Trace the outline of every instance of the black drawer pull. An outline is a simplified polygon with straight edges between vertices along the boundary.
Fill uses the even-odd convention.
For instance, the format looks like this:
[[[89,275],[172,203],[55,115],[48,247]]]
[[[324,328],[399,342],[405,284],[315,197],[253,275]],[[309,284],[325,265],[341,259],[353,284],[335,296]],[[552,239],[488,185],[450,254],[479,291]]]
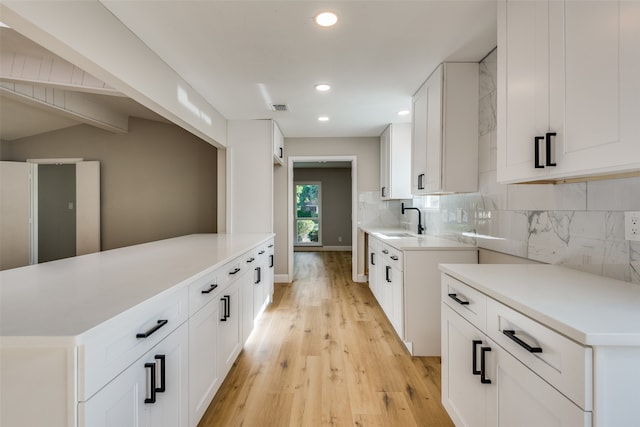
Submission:
[[[486,378],[485,363],[485,354],[487,351],[491,351],[491,347],[481,347],[481,381],[482,384],[491,384],[491,380]]]
[[[267,246],[269,247],[267,248],[271,248],[275,245],[271,244]]]
[[[515,330],[503,330],[503,334],[505,335],[522,347],[531,353],[542,353],[543,351],[541,347],[533,347],[527,343],[516,336],[516,334]]]
[[[274,256],[275,255],[271,254],[269,256],[269,268],[273,268],[274,266]]]
[[[252,263],[255,259],[256,258],[252,257],[245,262],[249,263]]]
[[[449,297],[458,303],[462,305],[468,305],[471,303],[468,301],[462,300],[458,298],[456,293],[452,293],[447,295],[449,296]]]
[[[150,390],[149,397],[145,397],[144,403],[156,403],[156,363],[145,363],[145,369],[150,369],[149,378],[150,386],[148,390]]]
[[[253,283],[255,284],[259,284],[261,281],[261,267],[257,267],[253,270],[257,272],[257,280]]]
[[[260,250],[258,254],[261,255],[265,253],[265,250],[261,250],[261,252]]]
[[[392,282],[391,277],[390,279],[390,275],[391,267],[390,266],[386,266],[385,274],[386,278],[385,276],[387,282]]]
[[[136,338],[146,338],[148,337],[154,333],[169,322],[165,319],[162,320],[158,320],[156,325],[151,328],[145,332],[143,333],[138,333],[136,334]]]
[[[242,270],[238,267],[236,267],[233,271],[229,272],[229,275],[234,275],[240,271]]]
[[[376,265],[374,261],[374,257],[375,253],[373,252],[371,252],[370,255],[370,264],[372,265]]]
[[[208,294],[210,293],[218,287],[218,285],[216,284],[211,284],[209,288],[200,292],[203,294]]]
[[[399,259],[398,256],[394,255],[393,254],[390,258],[395,261],[397,261]]]
[[[166,391],[165,384],[166,377],[165,360],[165,355],[155,355],[155,360],[160,362],[160,382],[161,382],[160,386],[155,388],[155,391],[161,393]]]
[[[383,255],[384,254],[388,254],[389,253],[388,250],[384,249],[385,250],[382,250]]]
[[[481,370],[476,369],[477,363],[477,346],[483,343],[482,342],[481,340],[473,340],[472,343],[472,374],[475,375],[479,375],[481,374]]]

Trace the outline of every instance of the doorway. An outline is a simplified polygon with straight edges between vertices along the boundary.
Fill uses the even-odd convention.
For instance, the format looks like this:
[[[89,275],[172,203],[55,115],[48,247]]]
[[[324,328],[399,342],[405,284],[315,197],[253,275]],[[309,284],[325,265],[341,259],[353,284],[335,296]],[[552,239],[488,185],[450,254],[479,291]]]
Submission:
[[[350,250],[352,255],[352,274],[354,281],[357,281],[357,258],[358,254],[357,233],[357,160],[356,156],[291,156],[288,160],[288,230],[287,272],[289,278],[293,279],[294,257],[294,250]],[[314,184],[318,179],[311,179],[309,174],[298,174],[300,183],[296,178],[295,170],[330,169],[341,169],[346,172],[337,186],[341,188],[341,193],[346,193],[346,199],[331,192],[328,183],[321,183],[319,187],[319,204],[316,215],[314,203],[310,198],[307,204],[314,211],[312,221],[318,220],[318,232],[319,236],[316,241],[315,228],[308,233],[306,241],[301,245],[296,244],[299,237],[297,224],[298,214],[296,194],[297,184]],[[340,221],[334,222],[334,217],[339,217]],[[308,215],[308,211],[301,214]]]

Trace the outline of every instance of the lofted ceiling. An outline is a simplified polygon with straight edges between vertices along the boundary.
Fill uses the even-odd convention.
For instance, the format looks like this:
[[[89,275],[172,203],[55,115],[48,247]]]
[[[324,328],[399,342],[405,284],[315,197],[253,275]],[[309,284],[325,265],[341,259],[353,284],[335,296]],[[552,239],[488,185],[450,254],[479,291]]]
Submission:
[[[410,116],[398,116],[398,111],[411,109],[411,96],[439,63],[445,61],[479,61],[496,46],[496,0],[411,0],[301,1],[239,0],[231,1],[101,0],[102,4],[227,119],[275,119],[286,137],[349,137],[378,136],[388,123],[411,121]],[[320,28],[313,21],[313,17],[326,9],[338,14],[338,24],[331,28]],[[319,93],[314,90],[315,83],[330,83],[331,91]],[[287,104],[289,112],[271,111],[272,103]],[[321,115],[330,117],[326,123],[316,120]],[[1,99],[3,110],[10,105]]]

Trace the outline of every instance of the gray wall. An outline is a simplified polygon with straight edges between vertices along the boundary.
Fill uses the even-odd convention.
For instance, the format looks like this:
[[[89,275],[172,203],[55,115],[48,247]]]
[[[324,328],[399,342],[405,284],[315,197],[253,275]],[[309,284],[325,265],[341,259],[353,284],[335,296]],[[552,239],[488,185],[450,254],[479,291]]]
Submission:
[[[216,232],[217,190],[217,151],[214,147],[175,125],[130,117],[128,134],[114,134],[85,125],[81,125],[9,142],[2,141],[2,160],[23,161],[29,158],[81,158],[101,161],[101,245],[103,250],[115,248],[187,234],[203,232]]]
[[[294,181],[321,181],[321,229],[323,246],[352,246],[351,229],[351,168],[294,168]],[[340,236],[343,241],[338,241]]]
[[[44,164],[38,166],[38,262],[44,262],[64,258],[76,256],[76,168],[74,164]]]

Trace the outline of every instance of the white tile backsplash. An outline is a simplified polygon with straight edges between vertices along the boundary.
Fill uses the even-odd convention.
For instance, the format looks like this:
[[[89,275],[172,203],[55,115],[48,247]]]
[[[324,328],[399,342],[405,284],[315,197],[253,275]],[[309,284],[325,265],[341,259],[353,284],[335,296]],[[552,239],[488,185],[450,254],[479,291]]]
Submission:
[[[640,242],[624,241],[624,210],[640,210],[640,177],[553,185],[505,185],[497,183],[496,174],[497,167],[495,102],[496,98],[497,52],[493,51],[480,65],[480,83],[479,164],[479,189],[478,193],[438,196],[439,209],[423,209],[427,232],[454,240],[476,244],[480,247],[542,262],[564,265],[575,269],[640,284]],[[399,204],[385,206],[372,202],[371,208],[390,209],[389,213],[368,215],[389,225],[391,221],[397,220],[396,226],[400,225]],[[408,229],[416,229],[417,215],[409,215],[403,220]],[[373,191],[371,198],[380,197]]]

